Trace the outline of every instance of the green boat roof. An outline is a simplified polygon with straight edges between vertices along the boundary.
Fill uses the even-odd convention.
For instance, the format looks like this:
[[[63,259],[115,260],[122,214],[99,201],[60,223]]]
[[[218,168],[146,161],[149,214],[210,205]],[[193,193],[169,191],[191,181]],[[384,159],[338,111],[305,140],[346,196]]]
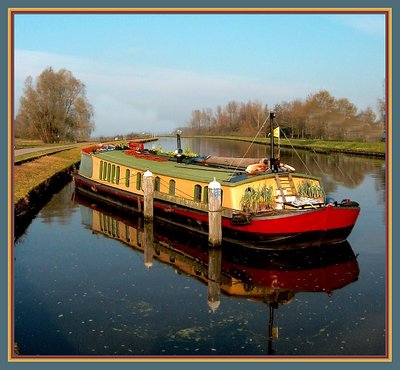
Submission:
[[[111,162],[143,171],[150,170],[151,173],[200,182],[207,183],[211,182],[214,178],[221,183],[228,186],[234,186],[239,183],[255,181],[254,180],[256,176],[272,176],[270,175],[248,175],[243,171],[235,171],[228,169],[217,168],[183,163],[178,163],[175,161],[161,161],[134,157],[136,156],[124,154],[124,151],[116,150],[92,154],[105,161]]]
[[[178,163],[175,161],[159,161],[150,159],[155,156],[149,156],[149,159],[142,158],[138,158],[132,155],[125,154],[121,149],[91,154],[105,161],[114,163],[144,171],[149,170],[154,174],[162,175],[205,183],[211,182],[214,178],[219,182],[225,186],[235,186],[264,178],[274,177],[275,173],[249,175],[245,172],[240,170],[234,171],[234,170],[197,165],[182,163]],[[297,174],[295,175],[311,178],[316,177]]]

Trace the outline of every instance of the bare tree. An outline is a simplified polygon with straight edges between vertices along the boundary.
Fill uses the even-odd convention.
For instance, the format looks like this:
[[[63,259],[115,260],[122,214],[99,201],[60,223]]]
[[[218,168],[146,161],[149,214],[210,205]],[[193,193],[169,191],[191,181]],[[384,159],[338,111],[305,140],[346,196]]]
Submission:
[[[307,96],[305,100],[298,99],[277,104],[273,108],[279,118],[277,121],[285,137],[304,139],[343,140],[378,141],[384,129],[385,111],[385,100],[378,100],[379,106],[378,118],[371,108],[358,112],[358,108],[346,98],[335,98],[326,90],[322,90]],[[259,101],[249,101],[245,103],[231,101],[225,106],[218,105],[214,114],[211,109],[193,111],[190,126],[196,133],[226,135],[242,135],[249,136],[257,134],[262,124],[268,116],[268,107],[263,108]]]
[[[94,128],[93,115],[93,109],[86,97],[86,87],[82,82],[74,77],[70,71],[64,69],[54,72],[52,68],[48,67],[38,76],[35,85],[30,75],[25,82],[24,94],[20,100],[20,107],[15,121],[16,133],[21,129],[26,136],[33,138],[40,138],[43,142],[48,143],[62,141],[69,141],[84,140],[89,138]]]

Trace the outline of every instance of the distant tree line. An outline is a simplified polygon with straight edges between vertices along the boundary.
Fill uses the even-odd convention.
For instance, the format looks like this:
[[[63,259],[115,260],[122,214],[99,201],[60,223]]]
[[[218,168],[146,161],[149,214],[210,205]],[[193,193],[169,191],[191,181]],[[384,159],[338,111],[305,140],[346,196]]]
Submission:
[[[264,106],[258,101],[251,101],[244,103],[232,101],[223,107],[219,105],[214,112],[211,108],[193,110],[185,131],[194,134],[229,135],[251,136],[256,134],[268,116],[270,110],[275,111],[277,116],[276,124],[280,126],[284,133],[283,137],[302,139],[341,140],[374,141],[379,141],[385,128],[385,100],[377,99],[377,113],[371,108],[359,111],[355,105],[345,98],[338,99],[334,97],[326,90],[322,90],[317,93],[309,95],[305,100],[296,99],[290,102],[284,102],[271,107]]]
[[[95,141],[99,141],[102,142],[120,140],[127,140],[125,141],[143,139],[153,138],[155,136],[152,134],[143,132],[141,133],[130,132],[132,133],[123,134],[119,134],[112,136],[108,136],[102,135],[95,137],[91,138]]]
[[[29,139],[40,139],[46,143],[52,143],[64,141],[70,142],[87,140],[90,136],[95,126],[92,120],[93,114],[93,109],[86,97],[86,87],[82,82],[74,77],[70,71],[63,69],[56,72],[49,66],[39,75],[34,84],[31,75],[26,80],[23,95],[20,100],[20,107],[14,122],[14,136]]]

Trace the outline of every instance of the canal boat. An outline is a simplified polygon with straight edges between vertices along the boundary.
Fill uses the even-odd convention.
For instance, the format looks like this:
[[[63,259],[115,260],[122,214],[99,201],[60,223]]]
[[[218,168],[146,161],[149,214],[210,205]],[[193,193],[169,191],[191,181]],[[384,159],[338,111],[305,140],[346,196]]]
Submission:
[[[223,240],[238,241],[254,248],[266,249],[283,248],[298,248],[345,241],[353,229],[360,211],[359,203],[346,199],[339,202],[329,199],[324,192],[319,178],[298,172],[289,165],[281,163],[274,153],[274,135],[273,120],[275,116],[272,112],[270,118],[271,155],[269,159],[258,159],[254,164],[242,159],[246,164],[245,168],[237,163],[233,166],[229,166],[225,163],[212,163],[203,160],[185,157],[180,145],[180,134],[176,135],[178,139],[177,149],[174,155],[168,156],[144,149],[143,144],[131,142],[127,148],[119,148],[112,145],[96,145],[82,150],[79,171],[75,174],[74,179],[77,190],[89,196],[108,200],[122,207],[133,207],[138,212],[142,214],[144,206],[143,178],[150,173],[154,180],[154,217],[168,220],[183,227],[203,233],[208,233],[209,225],[208,207],[209,191],[219,192],[221,197],[222,233]],[[218,185],[217,189],[209,189],[210,183]]]

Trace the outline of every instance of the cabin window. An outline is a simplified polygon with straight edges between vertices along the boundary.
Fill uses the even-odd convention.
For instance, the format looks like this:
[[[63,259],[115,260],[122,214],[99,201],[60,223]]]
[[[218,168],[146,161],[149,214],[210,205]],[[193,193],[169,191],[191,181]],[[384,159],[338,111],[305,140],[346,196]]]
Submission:
[[[130,185],[130,170],[128,169],[126,169],[125,182],[126,187],[129,187]]]
[[[111,175],[111,164],[109,163],[107,163],[107,168],[105,180],[108,181],[110,181]]]
[[[116,169],[116,184],[119,184],[120,180],[120,166],[117,166]]]
[[[110,236],[112,233],[112,220],[110,216],[106,216],[107,224],[107,231]]]
[[[155,177],[154,188],[154,190],[160,192],[160,179],[157,175],[157,177]]]
[[[130,230],[128,225],[125,225],[125,238],[127,242],[130,242]]]
[[[107,168],[107,181],[110,182],[111,180],[111,163],[108,163]]]
[[[106,215],[102,214],[103,224],[103,231],[107,233],[108,233],[108,225],[107,223],[108,219]]]
[[[100,230],[103,231],[104,231],[103,222],[103,216],[101,213],[99,217],[100,225]]]
[[[115,219],[111,217],[109,217],[109,231],[108,229],[109,234],[113,236],[114,237],[120,238],[119,224],[118,220]]]
[[[100,214],[100,218],[102,225],[102,229],[100,229],[104,232],[107,232],[107,227],[106,218],[104,217],[107,217],[103,214]]]
[[[116,220],[112,218],[111,221],[111,233],[114,238],[116,235]]]
[[[137,174],[136,183],[136,189],[139,190],[141,189],[142,175],[139,171]]]
[[[208,203],[208,186],[205,186],[203,190],[203,201],[204,203]]]
[[[104,162],[103,169],[103,175],[102,180],[106,180],[107,172],[107,162]]]
[[[112,227],[111,218],[109,216],[105,215],[105,222],[106,226],[105,228],[108,234],[111,235],[112,231]]]
[[[176,184],[175,180],[172,180],[172,178],[169,182],[169,194],[171,195],[175,195],[176,188]]]
[[[99,175],[99,179],[102,179],[103,173],[103,161],[100,161]]]
[[[195,201],[200,202],[201,200],[202,191],[202,187],[201,186],[197,184],[196,186],[195,184],[194,191],[194,199]]]
[[[116,166],[114,165],[112,165],[112,169],[111,180],[112,183],[116,183],[115,182]]]
[[[106,222],[105,215],[101,214],[100,217],[101,217],[102,225],[102,230],[103,232],[107,232],[107,227]]]
[[[140,233],[138,232],[135,233],[136,235],[135,241],[136,239],[136,245],[140,247],[141,247],[141,242]]]

